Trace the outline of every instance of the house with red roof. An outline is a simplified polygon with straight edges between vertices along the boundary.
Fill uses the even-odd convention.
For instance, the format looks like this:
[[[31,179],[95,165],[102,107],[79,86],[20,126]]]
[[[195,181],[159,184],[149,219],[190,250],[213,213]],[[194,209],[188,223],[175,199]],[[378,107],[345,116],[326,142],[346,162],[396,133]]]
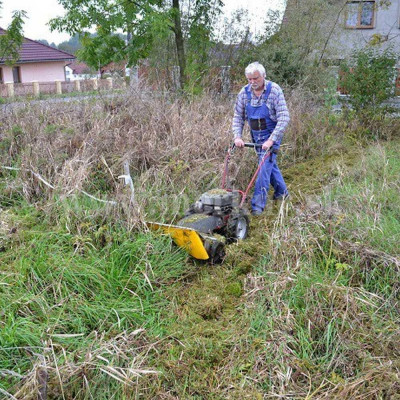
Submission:
[[[85,80],[95,78],[100,78],[100,74],[96,72],[93,71],[88,65],[83,62],[78,62],[74,62],[66,65],[65,69],[66,73],[66,81]]]
[[[118,75],[122,77],[125,76],[126,66],[126,61],[122,61],[118,62],[111,62],[106,65],[102,66],[100,69],[101,76],[111,75]]]
[[[44,82],[50,82],[58,80],[62,81],[66,81],[65,70],[65,66],[75,60],[75,56],[64,51],[59,50],[30,39],[24,38],[22,45],[19,51],[19,58],[14,65],[10,66],[6,65],[6,60],[0,58],[0,84],[9,82],[20,83],[28,83],[33,81]],[[0,36],[6,31],[0,28]]]

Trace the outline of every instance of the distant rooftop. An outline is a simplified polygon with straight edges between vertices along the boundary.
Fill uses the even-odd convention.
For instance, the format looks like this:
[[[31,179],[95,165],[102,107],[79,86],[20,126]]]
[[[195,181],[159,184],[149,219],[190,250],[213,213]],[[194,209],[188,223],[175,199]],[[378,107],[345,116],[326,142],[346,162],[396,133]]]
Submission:
[[[75,58],[75,56],[64,51],[56,49],[47,45],[38,42],[24,37],[23,43],[19,51],[19,58],[17,62],[18,63],[44,62],[49,61],[73,61]],[[0,35],[6,34],[6,31],[0,27]],[[0,64],[4,64],[4,59],[0,59]]]
[[[91,72],[91,70],[89,66],[83,62],[75,62],[66,65],[73,71],[73,74],[87,74]]]

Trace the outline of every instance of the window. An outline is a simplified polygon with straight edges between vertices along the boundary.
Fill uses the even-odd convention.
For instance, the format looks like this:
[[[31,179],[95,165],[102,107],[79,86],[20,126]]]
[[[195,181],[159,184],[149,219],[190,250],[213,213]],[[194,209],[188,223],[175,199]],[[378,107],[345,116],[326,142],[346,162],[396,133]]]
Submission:
[[[375,13],[375,1],[350,1],[347,3],[346,14],[346,28],[356,28],[361,29],[372,28],[374,27]]]
[[[4,83],[3,76],[3,71],[1,67],[0,70],[0,84],[3,84]]]
[[[20,67],[18,66],[12,68],[13,78],[14,83],[21,83],[21,78]]]

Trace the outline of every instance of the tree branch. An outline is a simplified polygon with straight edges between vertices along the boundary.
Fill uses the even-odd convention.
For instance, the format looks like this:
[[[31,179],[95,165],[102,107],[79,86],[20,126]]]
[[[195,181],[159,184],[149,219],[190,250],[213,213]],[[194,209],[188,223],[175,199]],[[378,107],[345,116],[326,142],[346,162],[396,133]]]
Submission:
[[[339,11],[336,18],[335,22],[332,27],[326,40],[319,59],[319,64],[320,64],[327,48],[329,42],[331,38],[339,20],[340,16],[342,12],[346,6],[347,5],[347,1],[345,1]]]

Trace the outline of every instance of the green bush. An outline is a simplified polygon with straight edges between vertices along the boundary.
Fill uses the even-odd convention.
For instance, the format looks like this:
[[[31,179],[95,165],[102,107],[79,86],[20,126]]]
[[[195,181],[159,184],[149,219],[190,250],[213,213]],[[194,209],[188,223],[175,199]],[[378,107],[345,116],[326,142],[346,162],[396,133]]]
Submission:
[[[343,74],[341,80],[341,85],[350,96],[350,104],[357,114],[369,114],[377,112],[382,109],[382,103],[393,95],[394,85],[394,69],[397,58],[394,52],[390,49],[379,51],[374,48],[368,47],[363,49],[355,51],[351,59],[342,64],[342,68]]]

